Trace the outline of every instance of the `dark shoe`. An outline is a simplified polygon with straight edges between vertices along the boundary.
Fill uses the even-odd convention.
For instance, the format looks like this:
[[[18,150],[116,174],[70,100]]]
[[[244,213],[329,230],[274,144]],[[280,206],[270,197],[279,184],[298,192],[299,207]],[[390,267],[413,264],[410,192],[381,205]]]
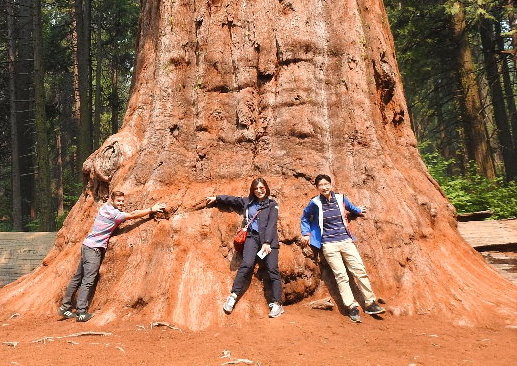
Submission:
[[[366,306],[365,311],[366,314],[372,315],[384,313],[386,310],[380,306],[374,301],[370,304],[371,305]]]
[[[357,307],[353,307],[348,310],[348,315],[353,322],[360,323],[361,321],[361,319],[359,313],[359,308]]]
[[[58,309],[58,314],[63,318],[69,319],[78,317],[77,316],[76,313],[73,312],[67,308],[63,307],[65,306],[60,306]]]
[[[77,316],[76,321],[79,322],[86,322],[91,319],[94,315],[86,312],[80,312],[82,313],[77,313]]]

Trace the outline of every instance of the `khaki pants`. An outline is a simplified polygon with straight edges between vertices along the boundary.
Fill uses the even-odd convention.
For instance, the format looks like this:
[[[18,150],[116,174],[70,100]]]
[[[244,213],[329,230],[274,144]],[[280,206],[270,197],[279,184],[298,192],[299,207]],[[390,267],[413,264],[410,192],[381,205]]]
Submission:
[[[335,276],[344,305],[349,308],[355,307],[359,305],[353,296],[349,283],[349,278],[347,274],[346,268],[348,268],[355,278],[359,288],[364,296],[366,305],[368,305],[376,299],[372,289],[365,267],[358,251],[351,238],[343,241],[333,242],[323,244],[323,253],[327,261]]]

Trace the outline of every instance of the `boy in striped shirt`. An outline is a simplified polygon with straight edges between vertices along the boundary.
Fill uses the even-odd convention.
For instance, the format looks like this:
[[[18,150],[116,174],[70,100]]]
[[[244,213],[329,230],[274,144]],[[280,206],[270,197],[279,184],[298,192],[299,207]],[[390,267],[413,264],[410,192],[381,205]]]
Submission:
[[[140,218],[155,212],[162,212],[165,208],[165,204],[159,203],[147,209],[137,210],[127,213],[123,211],[125,200],[124,193],[119,191],[114,191],[111,195],[110,200],[106,203],[102,205],[94,221],[91,231],[85,239],[81,248],[81,256],[78,267],[67,288],[61,305],[57,312],[64,318],[74,318],[79,322],[86,322],[94,316],[87,312],[90,296],[90,292],[98,275],[100,266],[107,248],[108,241],[112,234],[119,224],[127,220]],[[76,312],[72,312],[72,297],[77,290]]]

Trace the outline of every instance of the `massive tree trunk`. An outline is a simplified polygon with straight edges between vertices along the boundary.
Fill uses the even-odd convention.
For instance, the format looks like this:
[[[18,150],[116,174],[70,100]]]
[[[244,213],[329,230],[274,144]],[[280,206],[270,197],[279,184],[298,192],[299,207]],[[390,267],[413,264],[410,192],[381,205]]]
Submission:
[[[229,290],[239,260],[230,243],[241,218],[236,213],[201,207],[205,196],[221,193],[246,195],[252,177],[265,176],[280,204],[280,263],[285,301],[291,303],[325,291],[329,268],[298,241],[300,212],[315,192],[311,182],[318,173],[332,173],[339,191],[346,193],[354,203],[368,206],[369,216],[351,224],[377,294],[386,300],[393,314],[439,313],[463,324],[515,315],[517,289],[493,271],[458,234],[453,210],[421,161],[410,126],[385,11],[380,0],[328,2],[317,0],[307,2],[267,1],[176,2],[155,0],[143,2],[134,86],[122,130],[107,140],[83,165],[91,180],[60,231],[54,248],[35,272],[0,290],[1,313],[16,311],[22,315],[53,314],[76,264],[81,244],[108,189],[127,192],[128,209],[147,207],[156,200],[168,202],[171,214],[155,220],[124,224],[110,243],[91,310],[99,313],[90,321],[100,324],[120,319],[161,319],[194,329],[266,315],[266,302],[256,276],[231,317],[224,315],[220,307]]]

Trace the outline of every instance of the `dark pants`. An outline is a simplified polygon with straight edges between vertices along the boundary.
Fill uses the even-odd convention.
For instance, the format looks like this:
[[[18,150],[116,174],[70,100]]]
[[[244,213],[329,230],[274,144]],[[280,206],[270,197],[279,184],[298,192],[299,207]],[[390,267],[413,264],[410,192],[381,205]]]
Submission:
[[[243,260],[237,272],[231,292],[240,295],[252,275],[257,258],[258,260],[257,254],[261,247],[258,233],[249,232],[243,250]],[[278,261],[279,249],[273,249],[263,260],[265,261],[272,288],[272,302],[280,302],[281,296],[281,279],[278,267]]]
[[[62,306],[68,309],[72,308],[72,297],[78,288],[77,301],[77,312],[85,312],[88,308],[90,297],[90,292],[96,281],[99,271],[100,266],[104,257],[105,250],[102,248],[92,248],[82,245],[81,250],[81,256],[77,270],[75,274],[72,278],[66,290],[62,302]]]

